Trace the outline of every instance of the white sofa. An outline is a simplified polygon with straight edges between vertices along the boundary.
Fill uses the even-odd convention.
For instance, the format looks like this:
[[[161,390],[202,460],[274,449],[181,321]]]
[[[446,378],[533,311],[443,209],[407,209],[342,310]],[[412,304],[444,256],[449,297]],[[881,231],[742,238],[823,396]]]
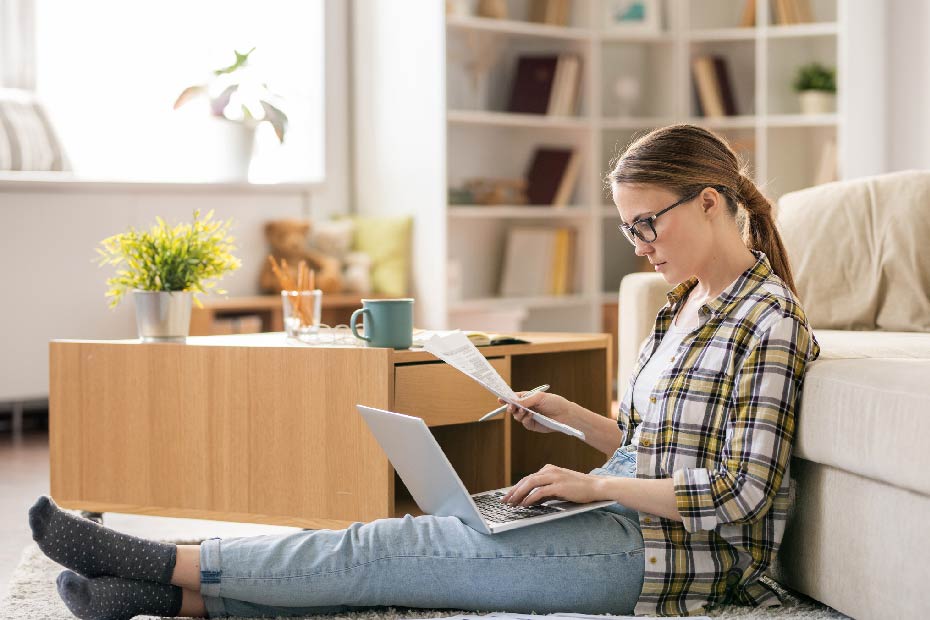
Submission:
[[[894,191],[899,184],[920,184],[930,196],[930,173],[907,173],[825,186],[782,197],[779,219],[802,299],[822,350],[820,358],[810,365],[802,392],[791,472],[795,498],[773,576],[782,583],[855,618],[922,618],[930,616],[930,330],[914,331],[862,330],[862,318],[848,314],[857,304],[843,301],[822,312],[829,299],[811,289],[825,279],[822,271],[815,273],[805,253],[816,244],[800,247],[790,239],[793,222],[783,218],[785,209],[819,209],[834,196],[842,209],[874,211],[875,203],[893,195],[900,198],[908,193]],[[656,312],[666,302],[665,293],[671,288],[658,274],[640,273],[626,276],[620,286],[618,386],[626,389],[639,347],[652,328]],[[919,268],[914,276],[919,290],[899,290],[887,273],[869,282],[840,275],[850,288],[874,286],[866,293],[879,296],[880,303],[872,303],[868,315],[879,329],[905,315],[896,293],[916,294],[918,328],[925,326],[922,306],[930,296],[930,276]],[[857,261],[833,252],[832,261],[847,272]],[[846,323],[859,329],[820,329],[819,324]],[[894,253],[874,242],[861,253]],[[850,235],[840,227],[824,233],[847,240]],[[885,262],[872,255],[862,259],[865,265]],[[926,220],[930,222],[930,200],[921,205]],[[863,208],[850,199],[850,191],[868,204]],[[830,252],[830,248],[821,245],[817,251]],[[882,310],[888,301],[898,305]],[[833,300],[844,295],[832,292]],[[916,226],[903,220],[901,226]],[[876,227],[874,217],[867,226]]]

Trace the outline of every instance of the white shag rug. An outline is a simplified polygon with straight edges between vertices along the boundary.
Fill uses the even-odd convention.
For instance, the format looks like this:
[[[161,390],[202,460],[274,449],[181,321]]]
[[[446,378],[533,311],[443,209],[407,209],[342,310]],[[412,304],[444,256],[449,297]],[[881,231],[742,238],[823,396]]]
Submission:
[[[55,589],[55,580],[62,567],[47,558],[33,542],[24,550],[20,563],[10,580],[8,596],[0,602],[0,620],[66,620],[74,618],[62,602]],[[802,618],[814,620],[835,619],[848,619],[848,617],[803,595],[778,588],[785,603],[782,607],[756,609],[740,606],[725,606],[706,612],[707,616],[738,620]],[[386,607],[378,610],[368,610],[345,614],[322,616],[305,616],[302,620],[398,620],[402,618],[430,618],[472,613],[460,610],[431,610]],[[137,618],[153,618],[148,615]],[[247,620],[240,617],[232,620]]]

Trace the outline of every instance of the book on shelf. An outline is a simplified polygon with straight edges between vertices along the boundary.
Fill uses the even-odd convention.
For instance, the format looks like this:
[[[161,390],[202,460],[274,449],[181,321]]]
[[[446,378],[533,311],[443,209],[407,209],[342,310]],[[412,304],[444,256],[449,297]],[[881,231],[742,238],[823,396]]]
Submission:
[[[548,147],[541,147],[535,149],[526,173],[526,193],[528,204],[536,205],[564,206],[568,204],[578,180],[580,165],[580,155],[576,150],[568,148]]]
[[[518,57],[507,108],[507,112],[529,114],[570,116],[576,113],[579,98],[581,73],[581,58],[578,54],[565,53],[556,55],[523,55]]]
[[[708,117],[730,116],[738,114],[736,104],[734,92],[731,84],[727,62],[723,57],[714,55],[699,55],[692,58],[692,75],[698,102],[699,114]]]
[[[571,4],[571,0],[530,0],[529,21],[548,25],[567,26],[569,23]]]
[[[515,226],[508,229],[500,289],[501,297],[531,297],[569,294],[573,289],[574,283],[575,229],[568,227],[535,227]]]
[[[775,25],[788,25],[804,23],[809,23],[813,21],[813,15],[811,6],[809,0],[774,0],[773,5],[773,17]]]
[[[581,58],[574,54],[559,54],[553,85],[546,113],[550,115],[572,116],[576,114],[579,93],[581,66]]]
[[[740,27],[755,27],[756,23],[756,4],[757,0],[745,0],[743,11],[740,23]]]
[[[561,227],[555,230],[555,247],[552,264],[552,271],[549,294],[557,296],[569,294],[572,289],[572,276],[574,272],[575,240],[576,232],[574,228]]]
[[[520,56],[517,60],[517,66],[511,86],[511,91],[507,111],[515,113],[547,115],[559,56],[555,55],[544,55],[542,56]]]

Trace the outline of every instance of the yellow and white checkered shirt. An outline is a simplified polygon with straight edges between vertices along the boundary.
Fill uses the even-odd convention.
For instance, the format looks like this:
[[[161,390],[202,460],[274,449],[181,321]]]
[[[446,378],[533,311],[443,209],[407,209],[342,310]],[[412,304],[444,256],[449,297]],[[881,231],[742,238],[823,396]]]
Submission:
[[[728,603],[762,606],[781,604],[775,592],[760,580],[775,556],[785,529],[788,506],[789,464],[796,429],[796,408],[807,364],[819,356],[819,347],[799,303],[785,283],[772,270],[764,253],[754,252],[757,262],[716,298],[699,308],[699,326],[685,337],[671,363],[654,386],[647,412],[633,407],[631,386],[621,401],[618,424],[623,435],[621,445],[629,442],[635,428],[641,424],[636,469],[636,478],[673,479],[678,510],[684,523],[640,512],[640,522],[645,544],[645,581],[634,613],[644,615],[693,615],[702,613],[708,605]],[[630,387],[655,350],[696,281],[693,277],[668,293],[668,303],[658,313],[653,332],[645,342],[632,376]]]

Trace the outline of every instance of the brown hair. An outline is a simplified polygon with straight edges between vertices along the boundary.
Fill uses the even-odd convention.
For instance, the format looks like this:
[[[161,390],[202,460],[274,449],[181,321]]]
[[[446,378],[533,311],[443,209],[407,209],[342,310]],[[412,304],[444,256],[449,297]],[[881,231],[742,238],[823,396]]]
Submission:
[[[681,198],[707,187],[713,187],[724,196],[728,211],[738,222],[747,247],[764,252],[769,260],[774,272],[797,294],[786,251],[774,222],[771,203],[761,192],[749,176],[748,167],[740,162],[737,156],[724,139],[705,129],[690,124],[678,124],[657,129],[635,140],[617,157],[606,180],[611,184],[655,185],[676,193]],[[738,207],[742,207],[746,217],[741,217]]]

